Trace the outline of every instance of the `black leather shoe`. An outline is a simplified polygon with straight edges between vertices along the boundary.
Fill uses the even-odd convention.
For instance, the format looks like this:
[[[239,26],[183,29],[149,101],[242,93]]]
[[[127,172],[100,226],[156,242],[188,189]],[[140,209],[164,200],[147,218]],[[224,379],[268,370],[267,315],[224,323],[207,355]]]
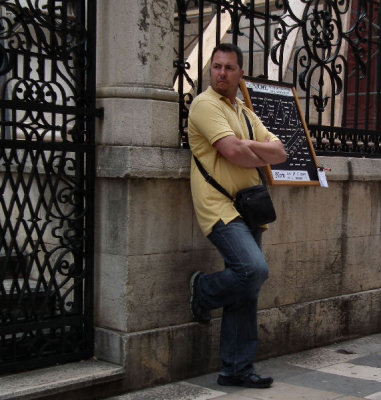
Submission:
[[[196,294],[196,290],[198,283],[198,281],[202,273],[199,271],[193,273],[190,279],[190,307],[193,318],[200,323],[207,324],[211,321],[211,316],[210,311],[201,306],[200,302]]]
[[[230,376],[218,375],[217,383],[223,386],[238,386],[250,388],[269,388],[273,382],[273,378],[269,377],[263,377],[255,373],[244,376]]]

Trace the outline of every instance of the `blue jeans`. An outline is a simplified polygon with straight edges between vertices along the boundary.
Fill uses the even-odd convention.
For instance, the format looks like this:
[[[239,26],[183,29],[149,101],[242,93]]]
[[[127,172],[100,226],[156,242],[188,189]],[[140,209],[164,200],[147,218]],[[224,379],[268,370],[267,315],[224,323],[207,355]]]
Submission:
[[[222,362],[221,374],[229,376],[245,375],[254,371],[253,362],[255,358],[258,343],[257,324],[257,304],[260,288],[268,276],[268,268],[261,250],[261,243],[262,231],[259,227],[255,232],[251,231],[240,217],[226,225],[220,220],[214,227],[208,238],[217,248],[225,261],[225,270],[210,274],[201,275],[198,284],[198,295],[203,306],[209,310],[223,307],[220,341],[220,354]]]

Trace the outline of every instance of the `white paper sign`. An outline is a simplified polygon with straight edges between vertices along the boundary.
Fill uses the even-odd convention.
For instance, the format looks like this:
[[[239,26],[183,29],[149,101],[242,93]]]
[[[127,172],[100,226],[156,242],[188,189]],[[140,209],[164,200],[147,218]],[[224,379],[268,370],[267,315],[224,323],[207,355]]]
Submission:
[[[310,181],[309,175],[307,171],[295,170],[271,170],[274,181],[299,181],[303,182]]]
[[[293,92],[291,88],[285,87],[273,86],[266,83],[261,83],[249,82],[249,81],[245,83],[247,87],[254,90],[254,92],[259,92],[264,93],[281,95],[286,96],[293,97]]]
[[[324,170],[318,168],[318,176],[320,184],[320,186],[324,188],[328,188],[328,184]]]

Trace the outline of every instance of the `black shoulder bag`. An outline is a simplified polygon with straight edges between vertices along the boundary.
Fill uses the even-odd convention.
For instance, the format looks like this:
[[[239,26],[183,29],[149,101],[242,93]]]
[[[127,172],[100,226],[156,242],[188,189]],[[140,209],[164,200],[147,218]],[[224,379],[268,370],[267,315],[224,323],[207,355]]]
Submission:
[[[193,156],[196,163],[201,173],[207,182],[227,197],[233,201],[235,207],[246,223],[251,228],[256,228],[272,222],[276,220],[276,213],[270,196],[267,189],[265,176],[259,168],[257,169],[261,178],[263,184],[254,186],[238,191],[234,199],[216,180],[208,174],[208,173],[197,158]],[[253,134],[251,125],[245,113],[243,113],[249,130],[250,139],[253,140]]]

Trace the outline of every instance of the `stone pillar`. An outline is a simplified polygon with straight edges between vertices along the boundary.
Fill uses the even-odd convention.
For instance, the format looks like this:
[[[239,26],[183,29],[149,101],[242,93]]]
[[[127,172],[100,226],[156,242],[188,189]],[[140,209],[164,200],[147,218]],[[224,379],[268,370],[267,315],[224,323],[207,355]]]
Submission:
[[[173,90],[173,38],[174,0],[98,0],[97,57],[97,107],[104,107],[104,118],[98,122],[96,134],[97,152],[95,255],[95,318],[96,332],[95,357],[119,364],[126,364],[126,345],[128,333],[139,329],[139,315],[133,307],[134,302],[139,302],[139,293],[133,294],[134,270],[130,271],[131,257],[139,258],[142,252],[136,248],[144,247],[146,252],[151,253],[149,234],[152,229],[148,226],[147,217],[143,218],[145,196],[152,181],[145,178],[160,177],[160,167],[162,163],[173,163],[175,172],[182,164],[173,153],[179,144],[178,129],[178,96]],[[135,246],[136,240],[136,225],[140,233],[139,243]],[[183,165],[189,164],[189,158],[184,152]],[[163,191],[159,188],[153,196]],[[152,265],[140,266],[149,269]]]
[[[133,1],[117,0],[98,0],[97,69],[97,88],[98,106],[105,109],[104,119],[97,133],[97,143],[112,145],[177,147],[179,142],[177,127],[178,114],[177,95],[172,89],[173,71],[173,34],[174,0],[137,0]]]

